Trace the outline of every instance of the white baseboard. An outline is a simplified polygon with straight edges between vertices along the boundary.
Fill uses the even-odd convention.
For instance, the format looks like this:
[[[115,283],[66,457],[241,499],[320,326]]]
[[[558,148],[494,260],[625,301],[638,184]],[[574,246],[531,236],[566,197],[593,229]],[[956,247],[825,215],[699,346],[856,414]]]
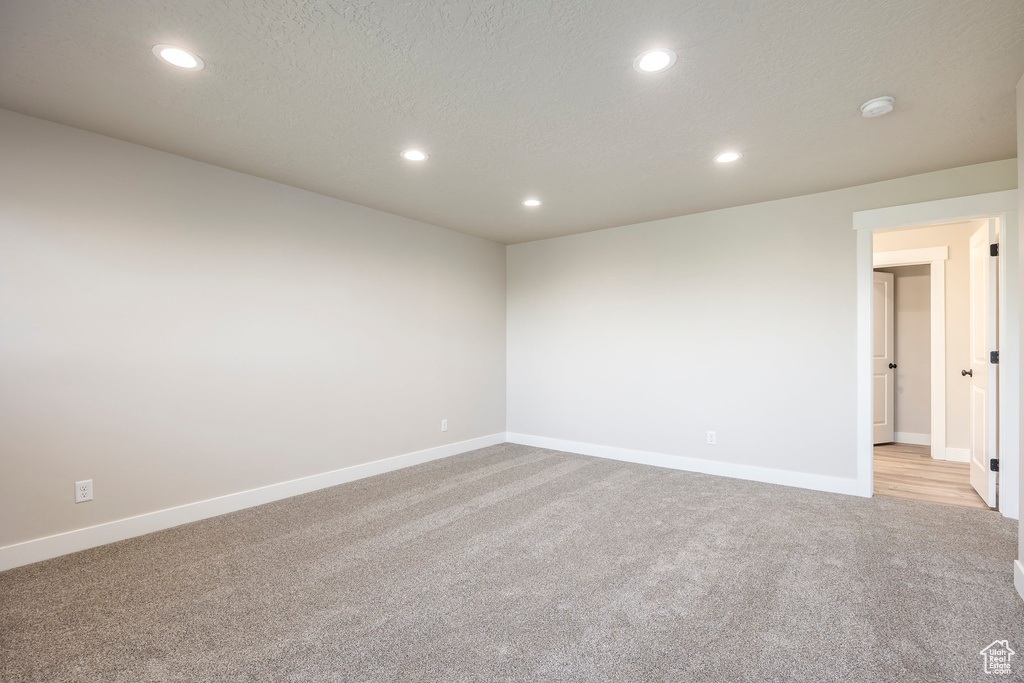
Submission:
[[[1014,585],[1019,595],[1024,599],[1024,563],[1023,565],[1019,559],[1014,561]]]
[[[916,445],[930,445],[931,441],[931,435],[927,434],[906,432],[895,432],[894,437],[894,441],[898,443]]]
[[[761,482],[850,495],[864,495],[857,480],[728,463],[695,458],[627,449],[508,432],[507,440],[513,443],[623,461]]]
[[[946,447],[945,452],[945,460],[959,462],[970,462],[970,449]]]
[[[0,571],[40,561],[235,511],[435,460],[505,442],[506,433],[498,433],[296,479],[174,507],[11,545],[0,548]]]

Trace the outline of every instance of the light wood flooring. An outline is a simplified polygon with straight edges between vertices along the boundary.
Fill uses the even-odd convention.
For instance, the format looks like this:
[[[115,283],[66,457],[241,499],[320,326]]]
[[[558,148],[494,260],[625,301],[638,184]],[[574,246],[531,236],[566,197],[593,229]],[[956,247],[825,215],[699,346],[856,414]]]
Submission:
[[[874,494],[879,495],[983,509],[990,509],[970,485],[970,472],[968,463],[935,460],[930,457],[930,447],[904,444],[885,444],[874,447]]]

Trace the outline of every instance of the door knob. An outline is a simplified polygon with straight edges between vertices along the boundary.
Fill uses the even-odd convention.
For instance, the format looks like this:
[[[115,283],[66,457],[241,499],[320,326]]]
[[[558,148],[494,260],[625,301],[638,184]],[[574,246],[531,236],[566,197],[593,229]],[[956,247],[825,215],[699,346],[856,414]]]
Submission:
[[[896,369],[897,367],[897,365],[893,363],[889,363],[888,367],[890,368],[888,369]]]
[[[969,376],[973,377],[973,369],[970,369],[966,370],[962,370],[961,374],[963,375],[961,376]]]

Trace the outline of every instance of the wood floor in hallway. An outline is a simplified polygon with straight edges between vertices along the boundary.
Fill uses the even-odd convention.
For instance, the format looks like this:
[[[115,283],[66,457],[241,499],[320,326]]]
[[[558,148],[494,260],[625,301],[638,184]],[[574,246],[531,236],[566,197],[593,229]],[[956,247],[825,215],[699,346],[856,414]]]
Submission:
[[[878,495],[976,508],[990,509],[970,484],[970,472],[968,463],[931,459],[929,446],[901,444],[885,444],[874,447],[874,494]]]

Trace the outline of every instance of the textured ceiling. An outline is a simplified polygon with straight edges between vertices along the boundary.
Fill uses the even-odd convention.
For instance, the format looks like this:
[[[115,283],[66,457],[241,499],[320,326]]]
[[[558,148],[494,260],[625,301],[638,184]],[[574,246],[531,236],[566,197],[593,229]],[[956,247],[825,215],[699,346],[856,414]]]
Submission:
[[[513,243],[846,186],[1015,156],[1014,87],[1024,71],[1024,3],[1020,0],[644,0],[459,0],[310,0],[1,0],[0,5],[0,106],[495,240]],[[194,49],[208,64],[203,72],[184,72],[165,66],[149,50],[160,42]],[[640,75],[631,68],[634,56],[655,45],[677,50],[678,64],[660,75]],[[898,98],[896,112],[869,121],[858,114],[861,102],[884,93]],[[414,145],[431,154],[427,164],[411,165],[397,154]],[[746,155],[731,167],[712,163],[713,155],[731,147]],[[529,194],[543,197],[544,207],[528,211],[518,203]]]

